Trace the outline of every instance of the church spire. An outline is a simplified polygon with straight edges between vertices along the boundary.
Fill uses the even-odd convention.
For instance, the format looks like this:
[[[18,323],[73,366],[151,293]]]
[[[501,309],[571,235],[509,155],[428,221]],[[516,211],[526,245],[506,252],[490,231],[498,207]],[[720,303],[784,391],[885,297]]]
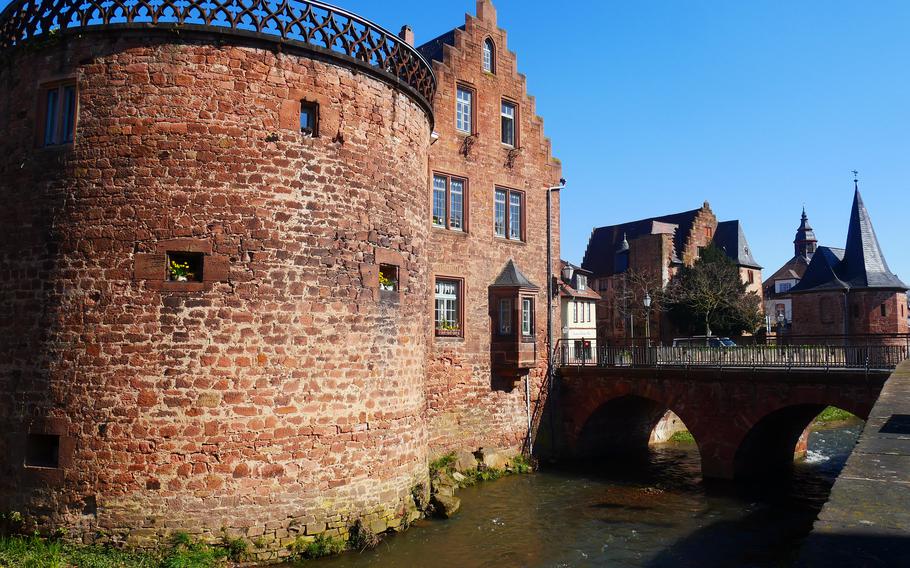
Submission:
[[[809,223],[804,205],[802,212],[800,225],[796,233],[794,244],[795,256],[805,258],[808,262],[817,249],[817,240],[813,230]]]

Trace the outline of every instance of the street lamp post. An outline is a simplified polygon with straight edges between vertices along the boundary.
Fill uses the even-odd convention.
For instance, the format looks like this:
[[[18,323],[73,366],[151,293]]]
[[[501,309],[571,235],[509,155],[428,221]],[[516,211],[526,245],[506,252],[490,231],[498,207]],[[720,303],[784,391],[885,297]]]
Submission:
[[[649,293],[646,292],[646,295],[643,300],[643,303],[646,310],[646,326],[645,331],[646,343],[647,347],[650,347],[650,310],[652,302],[652,299]]]

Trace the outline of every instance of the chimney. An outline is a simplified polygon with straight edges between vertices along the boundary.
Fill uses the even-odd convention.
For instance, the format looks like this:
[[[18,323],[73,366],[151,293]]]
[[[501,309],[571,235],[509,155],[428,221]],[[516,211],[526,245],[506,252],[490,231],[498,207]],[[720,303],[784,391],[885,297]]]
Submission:
[[[493,26],[496,26],[497,14],[491,0],[477,0],[476,9],[476,17],[481,20]]]
[[[411,27],[407,25],[403,25],[398,35],[405,43],[413,47],[414,45],[414,33]]]

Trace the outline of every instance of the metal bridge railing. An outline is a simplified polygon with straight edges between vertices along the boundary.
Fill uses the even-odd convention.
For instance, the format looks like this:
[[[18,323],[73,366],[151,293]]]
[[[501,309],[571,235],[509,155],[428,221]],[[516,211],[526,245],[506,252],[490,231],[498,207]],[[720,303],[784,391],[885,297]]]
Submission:
[[[905,360],[910,359],[910,347],[902,345],[761,345],[726,347],[687,346],[683,347],[601,346],[593,353],[589,350],[574,350],[571,343],[561,341],[556,344],[554,362],[557,367],[670,367],[769,368],[862,369],[886,370],[895,368]]]

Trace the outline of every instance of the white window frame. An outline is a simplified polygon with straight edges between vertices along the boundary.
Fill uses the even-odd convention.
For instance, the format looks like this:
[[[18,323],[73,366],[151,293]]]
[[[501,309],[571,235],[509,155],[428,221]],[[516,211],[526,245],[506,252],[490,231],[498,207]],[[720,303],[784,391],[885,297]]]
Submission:
[[[501,100],[501,141],[504,146],[515,148],[517,139],[517,125],[516,127],[517,108],[516,104],[506,100]],[[506,133],[509,132],[511,140],[506,142]],[[507,124],[509,124],[509,130],[505,129]]]
[[[522,305],[522,335],[525,337],[530,337],[533,333],[533,300],[530,298],[521,298]]]
[[[484,71],[495,75],[495,46],[491,38],[484,39],[482,50],[482,67]]]
[[[462,292],[462,286],[461,281],[455,279],[445,278],[437,278],[435,284],[435,297],[434,326],[436,330],[443,330],[442,325],[449,323],[454,325],[460,333],[462,330],[462,326],[460,308],[460,304]],[[448,319],[450,315],[453,319]]]
[[[474,91],[466,86],[458,85],[456,91],[456,129],[460,132],[468,134],[472,134],[472,130]]]

